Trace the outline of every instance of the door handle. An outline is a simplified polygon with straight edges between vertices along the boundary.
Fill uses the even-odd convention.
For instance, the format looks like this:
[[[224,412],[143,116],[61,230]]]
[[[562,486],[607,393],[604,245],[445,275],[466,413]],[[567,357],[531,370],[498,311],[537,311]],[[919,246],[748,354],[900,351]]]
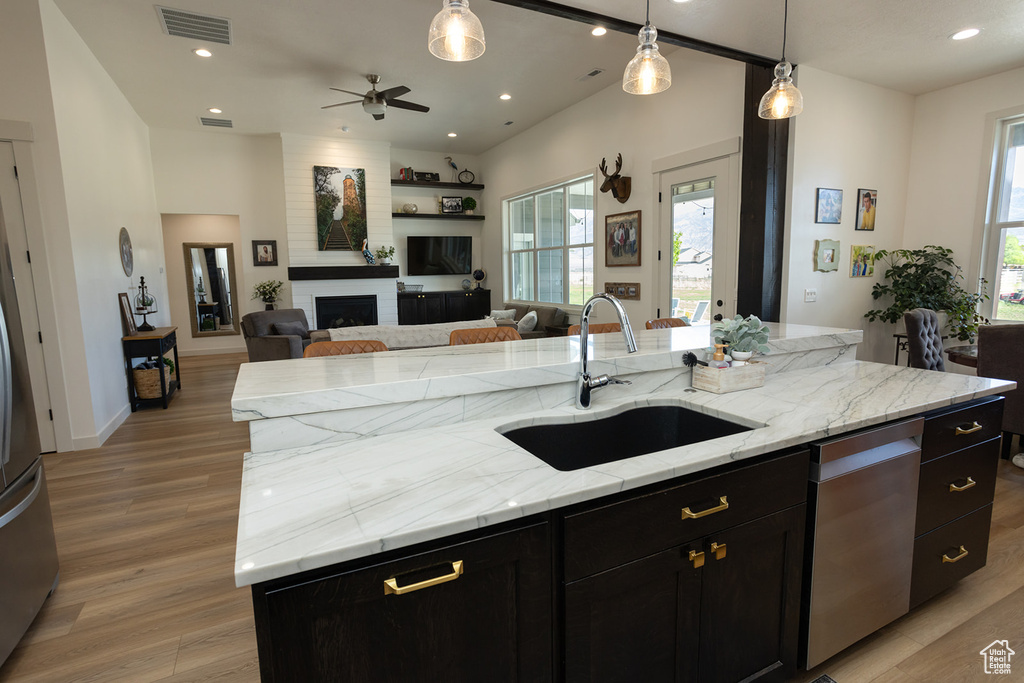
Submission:
[[[397,576],[384,581],[384,594],[402,595],[458,579],[463,574],[463,560],[451,562],[452,571],[447,574],[420,582],[401,587],[397,586]]]
[[[943,554],[942,559],[942,563],[953,563],[957,562],[966,557],[969,553],[962,544],[959,548],[959,553],[956,557],[952,558],[949,557],[948,554]]]
[[[9,511],[0,516],[0,528],[2,528],[22,514],[36,499],[42,486],[43,478],[41,466],[36,472],[34,477],[35,481],[31,491],[18,503]]]
[[[967,477],[967,483],[962,486],[958,486],[954,483],[949,483],[949,492],[957,492],[964,491],[973,487],[976,485],[976,481],[971,477]]]
[[[705,562],[705,553],[701,551],[701,552],[690,550],[689,552],[688,559],[692,562],[695,569],[703,566]]]
[[[727,544],[723,543],[719,544],[716,542],[712,542],[711,546],[711,550],[714,555],[716,560],[720,560],[725,559],[727,550]]]

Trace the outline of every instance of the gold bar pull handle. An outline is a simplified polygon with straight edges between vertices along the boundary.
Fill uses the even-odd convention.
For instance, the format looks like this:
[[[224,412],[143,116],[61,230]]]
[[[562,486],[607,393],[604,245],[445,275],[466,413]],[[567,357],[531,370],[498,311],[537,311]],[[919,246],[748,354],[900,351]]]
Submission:
[[[983,429],[982,425],[976,421],[974,421],[972,426],[966,429],[958,426],[955,430],[955,435],[965,435],[973,433]]]
[[[697,513],[692,512],[689,507],[682,508],[682,519],[697,519],[719,512],[729,509],[729,504],[727,501],[727,496],[721,496],[719,499],[719,505]]]
[[[976,481],[971,477],[967,477],[967,483],[962,486],[959,486],[954,483],[949,483],[949,492],[959,492],[964,491],[973,487],[976,485]]]
[[[705,552],[699,552],[694,550],[690,550],[688,558],[693,564],[694,568],[700,568],[704,565],[705,561]]]
[[[959,548],[959,553],[956,557],[952,558],[949,557],[948,554],[943,554],[942,559],[942,563],[953,563],[957,562],[966,557],[969,553],[962,544]]]
[[[384,594],[402,595],[458,579],[463,574],[463,560],[451,562],[452,569],[451,573],[447,574],[420,582],[400,587],[397,584],[397,577],[392,578],[384,581]]]
[[[711,546],[711,550],[714,555],[716,560],[723,560],[726,556],[727,548],[727,544],[723,543],[719,544],[716,542],[712,542]]]

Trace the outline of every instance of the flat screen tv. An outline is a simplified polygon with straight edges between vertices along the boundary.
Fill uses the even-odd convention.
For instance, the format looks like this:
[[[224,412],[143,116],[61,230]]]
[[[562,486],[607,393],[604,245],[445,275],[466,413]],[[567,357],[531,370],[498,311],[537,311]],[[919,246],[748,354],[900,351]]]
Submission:
[[[472,236],[408,236],[407,244],[408,275],[434,275],[467,274],[471,273],[472,255]]]

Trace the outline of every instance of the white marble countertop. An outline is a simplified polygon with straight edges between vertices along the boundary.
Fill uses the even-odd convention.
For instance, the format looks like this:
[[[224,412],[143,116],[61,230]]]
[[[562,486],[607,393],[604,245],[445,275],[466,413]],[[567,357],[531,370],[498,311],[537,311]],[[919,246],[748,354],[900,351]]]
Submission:
[[[662,390],[615,407],[613,386],[603,390],[601,406],[586,412],[567,407],[379,436],[349,443],[245,454],[235,566],[236,584],[243,586],[550,510],[874,424],[995,393],[1014,385],[1010,382],[862,362],[844,362],[825,367],[771,374],[762,388],[721,395],[678,388]],[[558,472],[503,437],[494,429],[547,422],[592,420],[639,404],[679,404],[758,428],[732,436],[570,472]],[[422,354],[431,375],[465,374],[469,359],[448,354]],[[360,371],[399,380],[404,362],[381,357]],[[561,349],[539,345],[535,362],[549,358],[554,366],[573,362],[563,340]],[[314,372],[302,372],[299,391],[315,391]],[[235,402],[260,395],[255,386],[236,394]],[[599,342],[597,356],[614,352]],[[338,378],[320,381],[325,388]]]
[[[231,400],[234,421],[247,421],[409,401],[451,397],[525,387],[533,387],[574,381],[579,365],[579,337],[557,337],[506,343],[417,349],[345,357],[309,358],[242,364]],[[709,326],[656,330],[634,329],[638,351],[628,354],[621,334],[590,335],[588,358],[592,372],[622,375],[681,367],[682,352],[707,348],[710,340]],[[824,346],[860,343],[863,334],[861,330],[769,323],[772,352],[779,354],[809,351]]]

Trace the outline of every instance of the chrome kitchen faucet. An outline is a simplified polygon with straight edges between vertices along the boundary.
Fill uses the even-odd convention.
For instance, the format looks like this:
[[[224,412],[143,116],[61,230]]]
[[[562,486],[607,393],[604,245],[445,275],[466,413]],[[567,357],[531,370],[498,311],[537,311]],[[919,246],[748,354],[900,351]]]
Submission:
[[[580,370],[577,377],[576,408],[583,410],[590,408],[592,391],[611,384],[631,384],[630,381],[604,375],[591,378],[587,368],[588,357],[589,316],[595,304],[599,301],[606,301],[613,306],[619,319],[621,330],[625,339],[627,351],[634,354],[637,348],[633,333],[627,316],[620,302],[613,297],[603,293],[595,293],[585,304],[581,315],[580,326]]]

